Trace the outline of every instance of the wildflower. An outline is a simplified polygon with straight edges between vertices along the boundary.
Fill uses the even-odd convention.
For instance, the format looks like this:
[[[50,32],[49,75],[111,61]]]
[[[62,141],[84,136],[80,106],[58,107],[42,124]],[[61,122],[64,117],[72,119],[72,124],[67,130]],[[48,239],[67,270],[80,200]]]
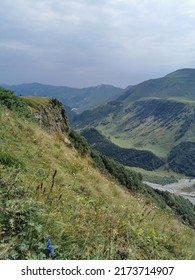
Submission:
[[[52,245],[51,244],[51,240],[47,235],[46,239],[47,245],[47,255],[50,257],[54,256],[53,255],[54,250],[54,246]]]
[[[49,237],[46,237],[47,244],[48,246],[51,245],[51,239],[50,241]]]
[[[48,235],[46,238],[47,246],[46,250],[48,252],[46,253],[49,258],[53,258],[51,259],[54,260],[56,259],[54,252],[54,246],[50,243],[52,243],[50,238],[49,237]],[[54,253],[54,257],[53,255]]]
[[[47,249],[49,253],[49,257],[53,257],[52,256],[54,250],[54,246],[50,245],[47,247]]]

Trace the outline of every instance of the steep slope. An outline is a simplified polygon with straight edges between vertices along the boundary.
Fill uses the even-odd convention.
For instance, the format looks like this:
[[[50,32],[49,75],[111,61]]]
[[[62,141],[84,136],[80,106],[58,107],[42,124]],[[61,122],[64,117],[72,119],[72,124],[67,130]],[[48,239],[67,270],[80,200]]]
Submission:
[[[195,69],[183,69],[174,72],[168,75],[163,78],[147,81],[132,87],[128,90],[116,100],[94,109],[86,111],[74,118],[72,125],[78,129],[85,128],[92,125],[105,134],[115,144],[124,148],[132,148],[140,150],[147,150],[152,152],[160,158],[166,161],[173,148],[181,143],[188,141],[195,142]],[[185,168],[180,168],[183,174],[189,174],[188,170],[183,172]],[[172,164],[167,163],[167,167],[175,170]],[[192,152],[190,161],[195,161]],[[190,165],[189,161],[186,167]]]
[[[80,88],[74,88],[63,86],[58,86],[46,85],[38,83],[31,83],[33,84],[9,85],[3,85],[4,88],[14,91],[17,95],[32,96],[39,96],[44,97],[56,98],[63,103],[66,107],[70,107],[75,112],[81,113],[83,111],[92,108],[110,100],[117,98],[123,92],[122,88],[111,86],[113,85],[101,85],[94,87],[83,88],[79,89]],[[71,117],[71,111],[70,114]]]
[[[62,133],[63,122],[58,123],[52,130],[29,117],[25,114],[21,115],[20,108],[25,105],[21,99],[13,97],[11,104],[2,102],[6,100],[5,93],[10,93],[3,91],[4,95],[0,102],[0,238],[0,259],[49,259],[53,258],[62,259],[194,259],[195,255],[194,247],[195,241],[195,233],[193,229],[181,223],[181,219],[172,212],[171,208],[160,208],[160,204],[165,206],[158,195],[158,200],[150,200],[148,196],[135,192],[131,192],[105,173],[100,172],[94,165],[89,153],[85,152],[80,155],[81,147],[86,145],[82,138],[78,139],[76,134],[68,127],[64,118],[66,132]],[[51,108],[52,100],[30,99],[31,106],[37,116],[39,109],[42,115],[52,114]],[[195,214],[192,206],[179,198],[179,204]],[[53,112],[55,117],[62,108],[60,103],[54,102]],[[170,197],[166,194],[172,205],[176,206],[176,197]],[[102,157],[107,167],[111,168],[111,162]],[[74,135],[77,142],[72,141]],[[65,141],[68,137],[72,142]]]

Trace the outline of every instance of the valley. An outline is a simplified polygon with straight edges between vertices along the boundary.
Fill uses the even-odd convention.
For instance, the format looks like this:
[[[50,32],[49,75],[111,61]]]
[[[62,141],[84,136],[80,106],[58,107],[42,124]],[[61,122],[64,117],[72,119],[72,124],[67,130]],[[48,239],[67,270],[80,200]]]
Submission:
[[[195,69],[181,69],[169,74],[164,77],[157,79],[149,80],[137,85],[131,87],[116,99],[94,109],[85,111],[79,115],[75,116],[72,122],[73,127],[81,131],[87,129],[95,128],[104,138],[110,141],[110,147],[114,145],[123,149],[134,149],[139,153],[147,151],[151,153],[158,158],[159,162],[164,162],[164,168],[186,176],[195,177]],[[130,164],[130,166],[143,168],[142,163],[138,164]],[[106,141],[102,140],[102,146],[98,145],[98,149],[102,150]],[[87,140],[90,141],[91,137],[88,132]],[[157,165],[154,169],[158,170],[159,166]],[[118,160],[121,160],[119,154]],[[145,167],[146,171],[149,168]],[[114,159],[117,160],[115,155]],[[124,160],[123,164],[126,164]]]
[[[8,90],[0,88],[0,259],[18,260],[81,259],[93,260],[108,259],[116,260],[135,259],[195,259],[195,240],[194,169],[195,159],[194,103],[193,98],[195,92],[191,89],[181,96],[180,90],[177,98],[175,93],[167,98],[163,98],[163,93],[159,88],[159,82],[169,88],[168,79],[174,86],[179,76],[179,90],[187,83],[193,88],[194,72],[181,70],[165,77],[166,83],[161,80],[145,82],[150,92],[152,87],[158,88],[156,96],[150,96],[146,89],[147,97],[137,90],[144,85],[128,87],[126,92],[112,100],[104,101],[102,105],[75,115],[69,118],[62,103],[56,98],[24,95],[18,96]],[[52,244],[52,252],[48,250],[47,243],[48,237]]]

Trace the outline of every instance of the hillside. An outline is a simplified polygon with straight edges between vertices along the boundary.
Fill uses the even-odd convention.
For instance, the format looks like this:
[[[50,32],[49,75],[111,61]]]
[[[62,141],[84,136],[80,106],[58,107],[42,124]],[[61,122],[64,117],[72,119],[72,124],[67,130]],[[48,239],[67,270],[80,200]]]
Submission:
[[[100,152],[105,155],[110,157],[124,165],[129,166],[133,166],[142,168],[148,170],[154,170],[158,168],[164,164],[164,162],[150,152],[133,149],[122,148],[114,144],[104,136],[95,129],[94,128],[90,128],[82,131],[81,134],[82,135],[86,138],[88,142],[93,148],[94,149]]]
[[[123,148],[142,150],[152,152],[158,157],[166,162],[165,168],[176,170],[170,162],[173,148],[182,143],[195,141],[195,69],[184,69],[171,73],[163,78],[147,81],[132,87],[117,99],[94,109],[86,111],[79,115],[74,117],[72,124],[75,129],[83,129],[92,126],[99,130],[115,144]],[[194,172],[189,172],[188,168],[191,162],[195,161],[193,153],[192,153],[188,162],[182,168],[178,168],[177,171],[187,175],[194,176]]]
[[[164,77],[156,79],[152,79],[143,82],[137,85],[132,87],[128,90],[121,96],[117,99],[120,101],[130,102],[137,100],[141,98],[155,97],[164,99],[173,97],[174,98],[180,98],[195,101],[195,69],[180,69],[169,74]]]
[[[72,130],[69,126],[62,104],[53,99],[31,98],[23,99],[16,97],[9,92],[1,89],[0,94],[0,250],[0,259],[160,259],[195,259],[195,231],[195,207],[186,200],[168,193],[156,192],[141,183],[141,178],[139,174],[127,170],[122,166],[92,150],[84,139]]]
[[[80,113],[85,110],[92,108],[105,102],[117,98],[123,92],[122,88],[111,86],[113,85],[99,85],[94,87],[80,88],[82,89],[63,86],[46,85],[38,83],[30,83],[32,84],[9,85],[3,85],[3,87],[7,89],[15,92],[15,94],[25,96],[34,96],[55,98],[62,102],[69,110],[69,117],[72,117],[71,113],[71,109],[74,109],[73,112]]]

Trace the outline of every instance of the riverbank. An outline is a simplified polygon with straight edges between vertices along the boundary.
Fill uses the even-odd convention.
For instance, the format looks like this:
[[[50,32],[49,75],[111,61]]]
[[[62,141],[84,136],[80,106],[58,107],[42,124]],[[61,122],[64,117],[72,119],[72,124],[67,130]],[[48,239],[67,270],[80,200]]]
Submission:
[[[169,184],[163,185],[158,184],[145,181],[143,182],[146,184],[155,189],[158,189],[164,191],[168,191],[177,195],[181,195],[192,202],[194,205],[195,203],[195,177],[194,179],[190,179],[190,178],[188,179],[181,179],[177,182]]]

